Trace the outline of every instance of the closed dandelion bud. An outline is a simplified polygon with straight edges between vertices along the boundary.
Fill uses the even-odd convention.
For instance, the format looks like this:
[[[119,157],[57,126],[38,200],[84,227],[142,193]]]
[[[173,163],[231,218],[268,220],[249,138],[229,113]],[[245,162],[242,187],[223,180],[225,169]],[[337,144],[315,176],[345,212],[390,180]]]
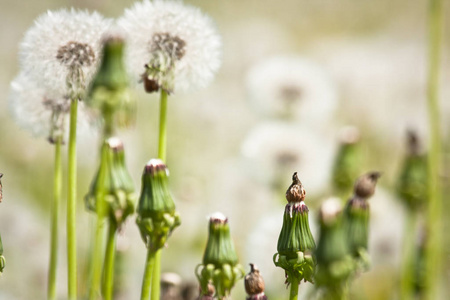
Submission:
[[[368,267],[369,263],[368,255],[367,251],[368,247],[368,234],[369,226],[370,206],[368,200],[374,193],[377,180],[381,175],[379,172],[370,172],[358,178],[354,188],[354,195],[347,203],[344,213],[344,230],[347,237],[349,248],[351,255],[359,261],[364,269]]]
[[[342,294],[345,282],[354,269],[354,263],[350,254],[344,231],[342,225],[342,208],[339,199],[329,199],[322,204],[319,215],[320,223],[320,236],[315,254],[317,261],[317,269],[315,277],[315,282],[318,288],[324,288],[327,295],[324,299],[341,299],[337,296]]]
[[[0,273],[2,273],[4,268],[5,268],[5,259],[3,255],[3,246],[1,236],[0,234]]]
[[[145,167],[142,177],[142,188],[137,211],[138,216],[136,222],[139,228],[142,238],[148,249],[155,251],[161,248],[165,245],[167,239],[175,228],[180,225],[180,218],[178,212],[175,211],[175,206],[168,185],[168,178],[169,172],[165,164],[159,159],[151,159]]]
[[[250,264],[251,270],[245,277],[244,281],[246,293],[248,294],[247,300],[266,300],[268,299],[264,292],[265,286],[264,281],[262,277],[258,268],[254,264]]]
[[[228,296],[235,283],[244,276],[244,271],[242,267],[238,262],[238,258],[231,238],[228,220],[222,213],[217,213],[210,217],[209,226],[209,233],[206,247],[203,258],[203,263],[196,266],[196,275],[200,283],[202,296],[208,293],[208,284],[213,284],[215,291],[215,297],[222,299]]]
[[[347,197],[351,192],[352,187],[354,183],[354,178],[356,178],[360,172],[361,161],[361,157],[359,141],[359,132],[357,128],[353,127],[346,127],[341,130],[340,144],[340,148],[335,159],[332,175],[333,185],[337,193],[342,196]]]
[[[409,209],[415,210],[423,204],[427,199],[427,158],[421,149],[417,135],[413,132],[408,132],[408,153],[403,162],[403,165],[397,183],[396,189],[398,195]]]
[[[124,222],[126,218],[134,212],[134,208],[136,197],[134,190],[134,183],[126,168],[123,144],[119,139],[114,137],[106,140],[102,148],[102,157],[100,167],[91,185],[89,192],[85,198],[86,208],[94,212],[98,212],[98,207],[99,203],[104,204],[105,210],[105,215],[119,227]],[[104,203],[99,202],[100,195],[103,195]],[[99,179],[103,176],[103,180]],[[100,176],[101,172],[104,175]]]
[[[313,282],[313,278],[315,263],[312,253],[315,248],[315,243],[309,227],[308,214],[309,210],[304,201],[306,193],[297,175],[296,171],[292,178],[293,182],[286,192],[286,198],[288,202],[285,209],[282,228],[279,237],[277,247],[278,252],[274,256],[274,261],[275,265],[284,269],[287,277],[286,283],[296,282],[300,282],[301,280]]]
[[[122,38],[118,36],[107,36],[103,42],[103,54],[100,67],[90,87],[88,104],[101,110],[105,119],[105,123],[111,122],[113,113],[119,124],[126,125],[133,121],[135,107],[128,85],[128,76],[123,62],[124,42]],[[104,125],[111,126],[109,123]]]

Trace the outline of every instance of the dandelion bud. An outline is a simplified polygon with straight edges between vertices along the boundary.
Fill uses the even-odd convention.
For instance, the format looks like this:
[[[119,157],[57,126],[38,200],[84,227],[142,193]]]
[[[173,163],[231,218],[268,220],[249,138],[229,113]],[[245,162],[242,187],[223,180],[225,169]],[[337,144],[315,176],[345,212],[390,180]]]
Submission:
[[[286,193],[286,199],[289,201],[285,208],[282,228],[279,236],[277,248],[278,252],[274,256],[274,261],[275,265],[284,269],[287,277],[286,283],[296,282],[300,282],[301,280],[313,282],[313,278],[315,262],[312,256],[312,252],[315,248],[315,243],[309,227],[308,214],[309,210],[304,201],[305,195],[305,191],[296,173],[293,174],[293,182]]]
[[[403,164],[397,184],[396,190],[398,195],[409,209],[414,210],[421,206],[427,199],[427,156],[421,151],[417,135],[413,132],[408,132],[408,153],[403,162]]]
[[[2,273],[4,268],[5,268],[5,259],[3,255],[3,246],[1,236],[0,234],[0,273]]]
[[[215,296],[221,299],[228,296],[235,283],[244,276],[244,271],[242,267],[238,262],[238,258],[231,238],[228,220],[222,213],[217,213],[210,217],[209,226],[209,232],[207,244],[203,258],[203,263],[196,266],[196,275],[200,283],[202,294],[206,294],[208,290],[208,284],[212,284],[215,289]]]
[[[335,159],[332,176],[333,185],[338,194],[347,197],[350,193],[354,182],[354,178],[358,176],[361,164],[361,157],[359,141],[359,132],[357,128],[353,127],[346,127],[341,130],[340,144],[340,148]]]
[[[134,208],[136,196],[134,192],[134,183],[126,168],[123,144],[117,137],[106,140],[102,148],[102,158],[99,170],[96,175],[91,185],[89,192],[85,198],[86,208],[94,212],[98,212],[97,207],[99,204],[99,195],[103,194],[104,204],[107,209],[107,215],[119,228],[126,218],[134,212]],[[100,173],[103,172],[103,182],[100,182]],[[100,192],[100,184],[102,192]]]
[[[163,247],[167,239],[175,228],[180,225],[180,218],[178,212],[176,212],[174,203],[168,187],[168,178],[169,172],[165,164],[160,159],[151,159],[145,167],[142,177],[142,188],[137,211],[138,215],[136,222],[138,226],[143,240],[147,247],[155,251]]]
[[[315,254],[317,261],[317,271],[315,277],[315,282],[318,288],[324,288],[327,295],[324,299],[341,299],[336,297],[343,292],[345,282],[350,275],[354,268],[354,264],[349,252],[348,246],[342,225],[342,208],[339,199],[329,199],[322,204],[319,215],[320,221],[320,237]]]
[[[267,296],[264,293],[265,286],[264,281],[262,277],[258,268],[254,264],[250,264],[251,270],[245,277],[245,289],[248,295],[250,295],[245,299],[250,300],[267,300]]]
[[[103,55],[100,67],[92,82],[89,93],[89,105],[99,108],[102,112],[105,119],[106,126],[112,126],[108,122],[112,121],[112,114],[116,114],[116,118],[119,124],[127,125],[132,121],[135,107],[128,87],[128,76],[123,62],[124,42],[122,38],[118,36],[107,36],[103,42]]]
[[[1,178],[3,177],[3,173],[0,173],[0,203],[2,202],[3,198],[3,194],[2,185]]]
[[[370,172],[358,178],[354,188],[354,195],[347,203],[344,213],[344,231],[347,237],[349,248],[351,255],[359,261],[364,269],[368,267],[369,261],[367,252],[368,244],[368,237],[370,209],[368,198],[373,195],[377,181],[377,179],[382,175],[378,172]]]

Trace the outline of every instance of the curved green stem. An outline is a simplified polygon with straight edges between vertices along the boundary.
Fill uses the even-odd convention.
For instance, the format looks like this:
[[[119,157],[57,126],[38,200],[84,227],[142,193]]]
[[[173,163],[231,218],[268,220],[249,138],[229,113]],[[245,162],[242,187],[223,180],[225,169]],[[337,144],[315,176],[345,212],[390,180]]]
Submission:
[[[94,248],[92,252],[91,264],[91,283],[89,291],[89,300],[95,300],[99,295],[99,291],[101,279],[101,269],[103,260],[102,255],[104,231],[104,226],[105,220],[104,220],[106,205],[104,200],[105,196],[104,184],[106,173],[105,167],[108,159],[107,154],[108,156],[107,150],[108,151],[106,143],[103,143],[102,147],[101,156],[101,166],[99,170],[98,178],[99,186],[98,184],[96,208],[97,216],[96,226],[95,241]]]
[[[113,299],[114,275],[115,250],[116,237],[116,233],[117,227],[114,223],[110,221],[108,232],[108,236],[106,248],[105,260],[104,267],[104,271],[103,296],[105,300],[109,300]]]
[[[76,245],[76,209],[77,187],[77,168],[76,143],[77,121],[77,113],[78,99],[71,99],[70,116],[70,129],[68,145],[68,187],[67,210],[67,234],[68,268],[68,300],[77,300],[77,268]]]
[[[162,89],[161,88],[160,103],[160,114],[159,133],[158,154],[158,158],[159,158],[165,163],[166,163],[166,159],[167,137],[167,99],[168,97],[167,92]]]
[[[142,285],[141,296],[140,300],[149,300],[150,298],[150,292],[152,281],[153,270],[155,259],[155,252],[149,249],[147,253],[146,264],[143,280]]]
[[[290,293],[289,300],[297,300],[298,294],[299,285],[299,281],[294,277],[296,276],[291,276],[290,281]]]
[[[155,258],[153,274],[152,279],[151,300],[159,300],[160,298],[160,283],[161,263],[161,249],[158,249],[155,254]]]
[[[430,0],[429,15],[429,58],[428,81],[428,113],[430,129],[430,141],[428,161],[428,193],[429,199],[427,225],[426,259],[426,270],[425,299],[437,299],[437,291],[436,287],[441,280],[441,271],[442,239],[441,235],[442,223],[442,192],[440,179],[441,153],[440,121],[439,112],[439,76],[442,36],[443,19],[442,8],[442,0]]]
[[[416,222],[417,214],[410,210],[407,214],[407,221],[405,227],[404,239],[403,246],[401,278],[401,293],[400,300],[406,300],[413,299],[413,290],[414,270],[415,252]]]
[[[61,166],[62,162],[61,157],[61,146],[62,142],[61,138],[57,138],[54,145],[55,149],[54,158],[54,164],[53,201],[51,209],[51,230],[50,253],[49,269],[48,278],[47,299],[51,300],[56,299],[56,276],[57,272],[58,242],[58,231],[59,209],[60,204],[61,200],[62,188],[62,175]]]

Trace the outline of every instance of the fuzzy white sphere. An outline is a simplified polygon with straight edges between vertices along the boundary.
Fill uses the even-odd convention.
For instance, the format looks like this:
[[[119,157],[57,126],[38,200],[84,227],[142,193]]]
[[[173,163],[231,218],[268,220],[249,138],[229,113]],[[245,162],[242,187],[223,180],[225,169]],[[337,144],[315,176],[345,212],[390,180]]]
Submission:
[[[265,183],[284,190],[291,184],[291,177],[294,172],[298,172],[307,194],[307,195],[316,195],[326,190],[330,180],[330,172],[332,167],[336,144],[333,140],[325,137],[303,126],[299,125],[281,122],[267,122],[260,125],[252,130],[244,142],[242,148],[242,153],[247,163],[248,168],[255,177]]]
[[[118,21],[119,26],[128,34],[126,60],[132,76],[136,82],[140,79],[145,70],[145,65],[149,63],[152,56],[152,44],[155,34],[167,34],[172,37],[177,37],[184,42],[183,55],[176,63],[174,73],[174,91],[186,91],[192,89],[204,87],[210,83],[221,64],[221,50],[222,46],[221,39],[212,20],[198,9],[178,1],[145,1],[135,3],[131,8],[125,10],[124,14]]]
[[[50,137],[52,127],[55,125],[60,125],[62,131],[63,137],[68,137],[69,121],[69,112],[70,100],[66,97],[55,92],[50,92],[38,85],[26,75],[21,73],[11,82],[9,98],[9,108],[12,115],[15,120],[20,127],[28,131],[35,137]],[[81,102],[79,106],[79,111],[77,120],[78,134],[84,137],[90,137],[92,132],[95,127],[95,115]],[[61,115],[60,124],[53,124],[52,115],[54,109],[62,109]]]
[[[247,91],[251,102],[256,111],[260,112],[264,116],[293,119],[309,125],[316,125],[320,126],[331,119],[338,106],[338,101],[337,90],[334,83],[331,78],[324,69],[314,62],[304,58],[296,56],[275,56],[253,66],[248,72],[246,80]]]
[[[55,92],[64,95],[71,93],[66,80],[75,67],[81,74],[81,86],[87,88],[99,65],[101,52],[101,39],[103,35],[109,28],[112,22],[95,12],[91,13],[84,11],[62,9],[54,12],[49,11],[39,16],[32,27],[27,31],[20,46],[20,58],[21,70],[40,87],[44,87],[48,91]]]

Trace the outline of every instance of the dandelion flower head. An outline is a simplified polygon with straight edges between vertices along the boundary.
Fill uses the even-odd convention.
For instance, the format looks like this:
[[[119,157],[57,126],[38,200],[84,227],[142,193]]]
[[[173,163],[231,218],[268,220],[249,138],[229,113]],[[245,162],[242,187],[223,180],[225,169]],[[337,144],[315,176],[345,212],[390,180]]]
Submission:
[[[257,180],[270,185],[278,190],[283,189],[289,184],[290,174],[297,171],[301,174],[303,183],[309,195],[316,195],[325,189],[329,181],[329,174],[332,166],[334,153],[336,146],[331,140],[317,134],[302,126],[281,122],[266,122],[253,129],[247,137],[242,146],[242,152],[249,170],[253,171],[252,173]]]
[[[161,88],[169,92],[173,90],[182,91],[206,86],[213,78],[221,63],[221,39],[212,20],[198,9],[178,1],[149,1],[138,2],[131,8],[126,10],[124,16],[117,22],[128,35],[127,46],[127,63],[133,78],[137,81],[142,78],[148,92],[155,91]]]
[[[318,65],[312,61],[301,57],[293,56],[276,56],[253,66],[249,71],[247,75],[246,82],[247,89],[250,100],[255,109],[265,116],[276,118],[294,119],[312,125],[322,124],[331,118],[337,107],[338,101],[335,85],[326,72]]]
[[[74,9],[68,10],[63,9],[58,11],[48,11],[37,18],[34,24],[26,33],[20,47],[20,56],[21,70],[32,80],[49,91],[78,98],[83,95],[98,67],[101,47],[101,38],[111,25],[111,20],[106,19],[96,12],[79,11]]]
[[[70,101],[68,97],[54,92],[48,92],[43,88],[39,86],[27,76],[21,72],[10,84],[9,106],[12,116],[20,127],[31,132],[32,135],[38,137],[47,137],[51,143],[57,139],[67,137],[68,125],[68,115],[70,108]],[[83,136],[91,129],[94,122],[94,117],[84,106],[81,102],[77,121],[79,129],[78,133]]]

